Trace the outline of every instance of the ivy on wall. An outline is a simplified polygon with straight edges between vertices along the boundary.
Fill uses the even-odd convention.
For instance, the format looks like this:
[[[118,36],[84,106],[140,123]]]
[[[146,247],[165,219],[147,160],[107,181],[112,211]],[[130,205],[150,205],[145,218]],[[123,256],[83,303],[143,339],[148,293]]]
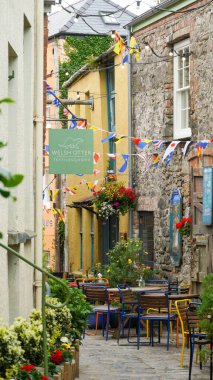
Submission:
[[[67,89],[62,89],[62,84],[85,64],[91,62],[105,51],[111,46],[113,42],[111,36],[92,36],[76,37],[70,36],[66,38],[64,45],[64,50],[67,57],[67,61],[59,63],[59,83],[61,91],[61,98],[67,98]],[[60,118],[66,118],[63,114],[63,107],[60,107],[60,112],[59,110]],[[66,128],[66,121],[63,126]],[[69,72],[69,76],[65,74]]]

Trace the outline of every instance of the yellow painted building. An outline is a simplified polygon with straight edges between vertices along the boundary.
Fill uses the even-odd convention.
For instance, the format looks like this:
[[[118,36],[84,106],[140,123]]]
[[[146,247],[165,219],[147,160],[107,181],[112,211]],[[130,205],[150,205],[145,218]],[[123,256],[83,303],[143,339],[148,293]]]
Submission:
[[[65,82],[64,87],[68,88],[68,99],[76,99],[76,95],[80,96],[80,100],[86,100],[93,98],[94,102],[94,106],[93,110],[89,105],[73,105],[70,109],[75,116],[87,119],[88,127],[93,126],[102,130],[94,130],[94,152],[99,153],[100,157],[99,161],[94,165],[94,169],[99,171],[97,174],[85,175],[81,177],[76,175],[69,175],[67,181],[69,188],[75,188],[76,195],[67,195],[67,204],[72,206],[68,210],[67,218],[68,222],[68,236],[69,268],[70,272],[76,272],[80,271],[84,274],[92,272],[95,264],[99,262],[106,263],[107,259],[106,254],[119,238],[128,235],[128,214],[119,217],[119,222],[111,217],[108,221],[103,223],[101,219],[88,206],[88,200],[93,198],[93,194],[88,188],[85,182],[93,183],[98,180],[96,190],[100,189],[108,178],[109,173],[115,173],[118,182],[123,182],[124,186],[128,187],[129,179],[129,168],[123,173],[119,173],[118,169],[123,165],[124,161],[122,154],[128,154],[128,65],[122,66],[121,63],[122,59],[121,55],[115,55],[112,48],[97,58],[99,70],[91,71],[87,65],[81,69]],[[127,136],[116,143],[112,140],[103,144],[101,140],[108,136],[109,132],[114,132],[119,136]],[[109,158],[108,153],[116,153],[116,160]]]

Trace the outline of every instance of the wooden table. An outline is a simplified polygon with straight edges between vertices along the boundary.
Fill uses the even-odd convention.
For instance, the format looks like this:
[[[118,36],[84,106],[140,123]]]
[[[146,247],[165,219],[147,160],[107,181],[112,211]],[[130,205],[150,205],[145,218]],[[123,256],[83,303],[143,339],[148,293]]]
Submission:
[[[172,301],[187,299],[196,299],[200,298],[200,295],[196,293],[187,293],[185,294],[172,294],[168,296],[169,300],[174,300]],[[165,296],[165,293],[161,292],[163,293],[152,293],[144,294],[144,296],[148,297],[152,297],[152,296],[161,298]]]
[[[146,294],[146,292],[154,291],[158,291],[162,289],[159,287],[150,287],[146,286],[148,287],[130,287],[130,290],[132,290],[132,292],[137,293],[142,293]],[[117,288],[107,288],[108,292],[117,292],[120,290]],[[128,291],[128,288],[124,288],[126,289],[122,289],[121,288],[122,292]]]

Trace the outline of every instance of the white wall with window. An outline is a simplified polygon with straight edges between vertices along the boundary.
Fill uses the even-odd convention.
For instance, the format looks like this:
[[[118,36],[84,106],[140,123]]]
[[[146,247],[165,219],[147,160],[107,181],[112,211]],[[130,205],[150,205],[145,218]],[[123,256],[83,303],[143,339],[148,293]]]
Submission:
[[[175,139],[183,138],[191,136],[191,132],[189,116],[190,106],[190,46],[190,42],[189,38],[179,42],[174,45],[174,129],[173,133]]]

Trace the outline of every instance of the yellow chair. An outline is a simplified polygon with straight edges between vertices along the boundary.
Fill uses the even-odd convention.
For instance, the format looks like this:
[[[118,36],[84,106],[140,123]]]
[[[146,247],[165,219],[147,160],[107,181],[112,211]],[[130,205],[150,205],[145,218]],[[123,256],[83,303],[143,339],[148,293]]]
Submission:
[[[176,311],[178,316],[177,327],[176,344],[178,348],[179,344],[179,324],[181,328],[182,340],[182,346],[180,362],[180,366],[182,369],[183,365],[184,357],[184,353],[186,338],[187,337],[189,333],[187,323],[187,319],[186,312],[188,308],[188,306],[191,301],[190,299],[182,299],[184,300],[179,300],[175,301],[175,305]]]

